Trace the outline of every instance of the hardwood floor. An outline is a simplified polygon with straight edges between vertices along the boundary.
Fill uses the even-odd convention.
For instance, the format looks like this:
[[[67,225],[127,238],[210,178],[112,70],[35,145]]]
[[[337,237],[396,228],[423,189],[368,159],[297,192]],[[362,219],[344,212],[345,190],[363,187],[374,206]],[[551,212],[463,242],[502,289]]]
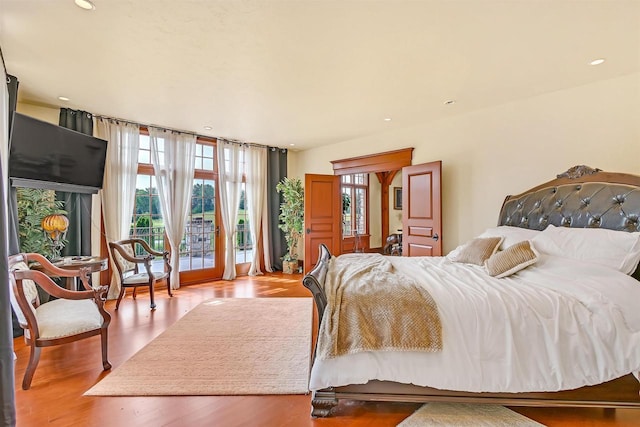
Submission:
[[[277,396],[133,397],[86,397],[82,394],[106,375],[101,368],[99,336],[67,345],[44,349],[30,390],[24,391],[20,387],[29,353],[21,337],[13,341],[18,358],[16,365],[16,399],[18,426],[22,427],[50,425],[71,426],[291,426],[395,426],[421,405],[415,404],[343,401],[331,418],[313,420],[310,416],[310,395]],[[233,282],[223,281],[183,287],[175,292],[171,299],[162,291],[156,293],[157,310],[150,312],[148,293],[139,292],[137,300],[133,300],[130,293],[124,298],[118,311],[114,311],[115,301],[107,301],[107,309],[112,315],[109,340],[109,359],[115,369],[199,303],[212,297],[311,297],[301,283],[301,275],[276,275],[256,277],[242,277]],[[610,411],[581,408],[510,408],[548,426],[640,426],[640,410],[629,409]]]

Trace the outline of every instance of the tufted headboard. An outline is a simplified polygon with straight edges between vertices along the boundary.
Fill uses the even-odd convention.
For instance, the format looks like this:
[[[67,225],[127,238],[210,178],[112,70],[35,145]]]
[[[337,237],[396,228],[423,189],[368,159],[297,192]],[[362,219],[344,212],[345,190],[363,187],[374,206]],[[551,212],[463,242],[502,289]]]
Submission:
[[[617,173],[609,173],[583,166],[575,166],[555,179],[518,195],[506,197],[499,215],[498,225],[507,225],[539,230],[543,230],[548,225],[583,228],[592,227],[634,232],[640,230],[640,176]]]

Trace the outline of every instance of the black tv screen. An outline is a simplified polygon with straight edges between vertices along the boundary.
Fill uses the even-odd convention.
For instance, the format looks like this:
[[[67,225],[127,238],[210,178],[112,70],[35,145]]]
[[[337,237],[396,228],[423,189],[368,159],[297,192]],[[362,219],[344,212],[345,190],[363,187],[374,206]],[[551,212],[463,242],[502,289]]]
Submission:
[[[9,162],[9,175],[14,186],[19,187],[31,187],[73,192],[94,193],[102,188],[107,145],[107,141],[33,118],[16,112],[14,116],[10,139]]]

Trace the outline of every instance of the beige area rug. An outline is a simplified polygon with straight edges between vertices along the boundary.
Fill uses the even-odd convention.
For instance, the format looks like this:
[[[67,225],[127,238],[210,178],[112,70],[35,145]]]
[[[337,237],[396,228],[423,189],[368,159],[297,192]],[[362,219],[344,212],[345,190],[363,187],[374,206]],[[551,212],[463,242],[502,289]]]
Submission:
[[[428,426],[483,427],[544,427],[544,425],[537,422],[502,406],[496,405],[470,404],[458,403],[428,403],[419,408],[416,412],[399,424],[397,427],[424,427]]]
[[[313,303],[311,298],[222,298],[204,301],[84,394],[102,396],[212,395],[301,394],[307,393],[310,361]]]

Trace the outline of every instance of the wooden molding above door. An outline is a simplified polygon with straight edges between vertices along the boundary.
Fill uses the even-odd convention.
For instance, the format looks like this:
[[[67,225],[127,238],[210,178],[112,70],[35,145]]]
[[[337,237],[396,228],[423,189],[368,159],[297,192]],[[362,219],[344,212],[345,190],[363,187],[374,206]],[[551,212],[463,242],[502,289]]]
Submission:
[[[380,153],[338,160],[330,161],[333,165],[334,175],[342,175],[358,173],[372,173],[401,170],[403,167],[411,165],[412,157],[413,147],[403,149]]]

